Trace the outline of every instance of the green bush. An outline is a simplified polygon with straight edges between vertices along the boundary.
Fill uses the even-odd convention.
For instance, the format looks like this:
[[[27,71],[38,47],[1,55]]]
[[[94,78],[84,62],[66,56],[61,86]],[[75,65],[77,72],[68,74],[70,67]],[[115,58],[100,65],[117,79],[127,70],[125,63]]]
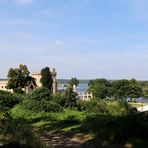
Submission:
[[[94,99],[90,101],[83,101],[81,100],[77,102],[77,106],[78,110],[83,111],[85,111],[89,113],[104,114],[117,115],[124,115],[131,111],[132,111],[132,109],[128,104],[128,103],[120,101],[102,100],[104,99]]]
[[[97,136],[104,138],[104,139],[117,141],[117,140],[121,141],[125,141],[134,139],[138,139],[147,140],[148,138],[148,113],[140,113],[137,112],[133,113],[129,113],[123,116],[118,116],[104,115],[92,114],[87,116],[87,117],[82,124],[82,128],[86,131],[92,132],[93,133]]]
[[[79,117],[78,119],[75,115],[70,115],[72,116],[68,116],[64,121],[65,123],[70,124],[76,124],[80,123]]]
[[[0,112],[0,134],[5,134],[3,135],[7,134],[8,130],[11,125],[12,118],[9,112]]]
[[[60,93],[57,93],[52,96],[52,101],[53,101],[62,106],[63,108],[65,105],[66,99],[65,101],[64,96],[64,95]]]
[[[120,101],[116,101],[109,103],[108,104],[108,112],[109,114],[114,116],[125,115],[129,113],[131,110],[132,112],[132,109],[127,102],[125,102],[118,100]]]
[[[15,119],[11,121],[11,125],[9,131],[8,130],[10,137],[11,135],[11,137],[10,141],[13,142],[20,144],[31,144],[31,143],[33,139],[32,127],[29,125],[24,122],[26,122],[25,120],[20,118],[21,119]]]
[[[121,119],[119,123],[118,128],[119,131],[117,137],[119,139],[125,138],[123,139],[128,139],[128,137],[132,138],[147,139],[148,139],[148,112],[147,113],[145,112],[141,112],[143,113],[136,112],[138,113],[130,113],[125,116],[122,118]]]
[[[50,100],[51,98],[50,92],[49,89],[42,87],[40,88],[39,88],[33,91],[28,94],[27,94],[26,98],[30,99],[39,100]]]
[[[95,100],[87,101],[79,101],[77,104],[79,110],[81,111],[85,111],[89,113],[107,113],[108,112],[107,103],[106,101],[101,99],[102,100],[93,99]]]
[[[20,105],[23,109],[29,110],[37,112],[57,112],[62,110],[62,107],[60,105],[53,101],[45,100],[39,100],[31,99],[27,99],[23,101]]]
[[[11,93],[7,91],[0,91],[0,111],[2,111],[7,110],[11,108],[20,102],[21,102],[21,98],[20,100],[21,97]]]
[[[30,125],[26,124],[26,120],[25,122],[24,119],[14,119],[12,118],[10,113],[8,112],[1,112],[0,115],[0,135],[4,135],[2,136],[7,137],[7,141],[11,143],[11,142],[13,143],[22,144],[26,144],[31,143],[31,142],[33,138],[33,133],[31,132],[32,128],[31,129]]]

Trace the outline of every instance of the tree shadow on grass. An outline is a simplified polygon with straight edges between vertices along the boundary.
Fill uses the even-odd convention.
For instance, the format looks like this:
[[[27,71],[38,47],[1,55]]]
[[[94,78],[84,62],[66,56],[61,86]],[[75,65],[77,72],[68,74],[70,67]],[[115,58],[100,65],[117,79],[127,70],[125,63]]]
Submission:
[[[143,148],[148,147],[148,141],[147,143],[148,135],[148,113],[141,113],[135,112],[137,113],[130,113],[126,115],[122,116],[101,115],[96,115],[98,114],[91,116],[93,115],[88,116],[84,122],[82,123],[81,127],[85,130],[94,134],[96,136],[95,137],[93,140],[101,139],[98,137],[101,137],[102,141],[101,143],[99,142],[102,147],[111,147],[113,144],[113,147],[134,147]],[[93,143],[95,141],[89,141],[85,143],[84,146],[85,148],[85,145]]]

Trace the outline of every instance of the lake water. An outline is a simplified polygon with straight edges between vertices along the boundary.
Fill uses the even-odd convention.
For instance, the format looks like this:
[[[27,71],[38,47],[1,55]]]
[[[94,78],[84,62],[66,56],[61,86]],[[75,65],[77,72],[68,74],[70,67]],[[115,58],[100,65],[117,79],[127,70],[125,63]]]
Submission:
[[[88,83],[81,83],[77,86],[76,91],[79,92],[83,92],[87,91],[88,87]],[[137,102],[141,102],[148,103],[148,97],[141,97],[136,99]],[[59,85],[59,89],[61,89],[62,88],[60,83]]]

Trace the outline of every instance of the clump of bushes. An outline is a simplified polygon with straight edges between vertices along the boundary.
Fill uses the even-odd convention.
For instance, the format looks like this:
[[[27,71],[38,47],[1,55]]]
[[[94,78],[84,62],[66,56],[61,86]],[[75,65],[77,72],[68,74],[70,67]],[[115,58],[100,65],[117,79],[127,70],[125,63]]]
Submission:
[[[65,123],[70,124],[76,124],[80,123],[80,119],[74,115],[70,115],[72,116],[68,116],[64,121]]]
[[[134,139],[138,139],[147,140],[148,136],[147,134],[148,132],[148,113],[142,113],[135,112],[131,113],[128,113],[128,114],[124,116],[120,116],[102,115],[97,115],[97,114],[92,116],[92,115],[87,116],[87,117],[82,124],[82,128],[86,130],[87,131],[92,132],[97,136],[101,137],[107,140],[120,141],[125,141]]]
[[[20,104],[23,109],[29,110],[37,112],[58,112],[62,110],[62,109],[61,105],[57,103],[58,101],[57,102],[55,101],[54,100],[50,93],[49,89],[45,88],[41,87],[43,88],[36,89],[38,90],[33,91],[27,95],[26,94],[26,99]]]
[[[32,91],[28,94],[27,94],[26,98],[33,99],[38,101],[41,100],[46,100],[44,99],[49,100],[51,99],[51,95],[50,90],[44,87],[42,87],[37,89],[33,91]]]
[[[128,104],[127,102],[117,101],[113,101],[101,99],[94,99],[90,101],[83,101],[81,100],[77,102],[77,106],[78,110],[82,111],[86,111],[88,113],[101,114],[105,114],[116,115],[114,116],[119,115],[126,115],[131,109],[131,108]]]
[[[11,140],[13,142],[23,144],[31,144],[32,141],[34,136],[33,137],[32,128],[29,124],[25,123],[26,121],[24,119],[20,118],[21,119],[14,119],[11,121],[11,125],[9,130],[9,134],[11,137],[10,141]]]
[[[4,139],[6,136],[7,138],[8,143],[12,143],[17,145],[24,144],[28,144],[30,145],[33,139],[33,134],[31,130],[32,130],[31,126],[25,123],[24,119],[14,119],[12,118],[10,113],[8,112],[1,112],[0,115],[0,135],[3,135]]]
[[[4,91],[0,91],[0,111],[3,111],[8,110],[17,104],[21,102],[21,97],[11,93],[12,92]]]
[[[20,104],[22,108],[22,109],[38,112],[58,112],[62,110],[62,107],[60,105],[53,101],[45,100],[39,100],[31,99],[27,99],[25,100]]]
[[[80,111],[85,111],[91,113],[107,113],[108,112],[107,107],[107,102],[105,100],[101,100],[93,99],[95,100],[87,101],[81,101],[77,102],[77,106]]]

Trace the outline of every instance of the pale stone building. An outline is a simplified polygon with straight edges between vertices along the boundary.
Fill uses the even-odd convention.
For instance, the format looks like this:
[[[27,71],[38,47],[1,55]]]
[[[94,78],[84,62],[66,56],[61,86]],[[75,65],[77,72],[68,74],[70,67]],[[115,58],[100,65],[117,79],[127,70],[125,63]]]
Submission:
[[[9,91],[13,92],[11,91],[13,90],[7,89],[7,87],[8,79],[0,79],[0,90]]]
[[[56,78],[57,74],[55,68],[50,68],[50,71],[52,75],[53,81],[53,93],[56,93],[57,89],[57,82]],[[35,78],[36,83],[37,87],[38,88],[42,86],[41,81],[40,83],[41,76],[40,72],[34,72],[33,74],[32,72],[32,77]],[[8,89],[7,88],[8,79],[0,79],[0,90],[11,91],[12,93],[12,90]]]

